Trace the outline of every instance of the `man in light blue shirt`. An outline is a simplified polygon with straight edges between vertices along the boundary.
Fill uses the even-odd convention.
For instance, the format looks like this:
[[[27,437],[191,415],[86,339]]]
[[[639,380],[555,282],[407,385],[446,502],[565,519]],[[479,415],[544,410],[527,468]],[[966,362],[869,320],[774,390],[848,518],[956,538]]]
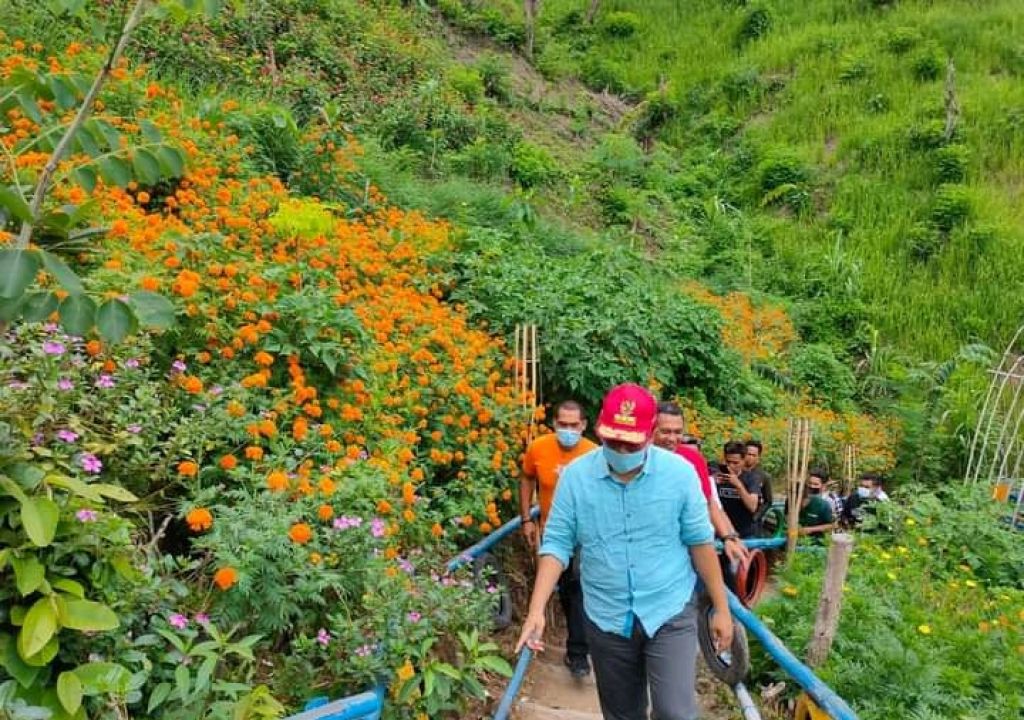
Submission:
[[[696,635],[697,613],[692,593],[699,574],[715,607],[710,628],[719,650],[731,645],[732,625],[706,504],[694,468],[679,456],[651,445],[656,416],[656,400],[645,388],[629,384],[616,387],[606,396],[596,430],[604,445],[574,460],[562,473],[544,534],[533,597],[516,651],[524,645],[541,652],[545,606],[575,547],[579,547],[588,639],[604,720],[647,720],[648,684],[656,720],[695,720],[698,716],[695,689]]]

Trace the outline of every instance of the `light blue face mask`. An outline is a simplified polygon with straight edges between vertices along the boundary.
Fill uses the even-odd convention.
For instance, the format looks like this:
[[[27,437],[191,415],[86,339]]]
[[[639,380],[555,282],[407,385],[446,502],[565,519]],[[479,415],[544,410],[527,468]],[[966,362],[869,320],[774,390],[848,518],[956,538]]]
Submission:
[[[568,428],[556,428],[556,434],[559,445],[567,449],[574,448],[580,441],[583,435],[580,431]]]
[[[640,450],[632,453],[623,453],[613,450],[607,446],[603,446],[602,450],[606,461],[611,469],[615,472],[620,474],[624,474],[636,469],[643,464],[646,454],[646,448]]]

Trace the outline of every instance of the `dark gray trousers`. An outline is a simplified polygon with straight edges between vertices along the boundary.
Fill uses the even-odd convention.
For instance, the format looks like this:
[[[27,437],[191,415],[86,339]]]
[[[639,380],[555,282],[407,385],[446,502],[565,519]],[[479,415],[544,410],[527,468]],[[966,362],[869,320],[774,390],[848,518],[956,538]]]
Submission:
[[[604,720],[648,720],[648,684],[653,712],[650,720],[697,720],[699,713],[695,689],[697,646],[697,609],[692,599],[683,611],[669,620],[651,637],[647,636],[638,620],[634,619],[632,636],[628,638],[601,630],[588,618],[586,622],[589,649],[595,673],[601,708]]]

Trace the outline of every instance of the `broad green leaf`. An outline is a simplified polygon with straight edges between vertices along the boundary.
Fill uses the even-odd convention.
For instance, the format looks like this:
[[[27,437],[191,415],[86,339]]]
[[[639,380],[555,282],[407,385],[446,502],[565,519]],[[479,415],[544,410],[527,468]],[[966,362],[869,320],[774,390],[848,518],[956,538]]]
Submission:
[[[16,587],[22,596],[27,596],[39,588],[45,580],[45,568],[34,555],[28,555],[24,557],[11,557],[10,561],[15,574]]]
[[[140,129],[143,137],[148,143],[157,144],[162,143],[162,135],[159,129],[150,121],[146,119],[142,119],[140,122]]]
[[[477,663],[478,665],[488,671],[493,672],[506,677],[510,677],[514,671],[505,659],[495,655],[489,655],[478,658]]]
[[[80,599],[84,598],[85,594],[85,588],[78,582],[69,578],[58,578],[49,580],[51,585],[55,590],[62,591]]]
[[[70,293],[75,294],[85,292],[79,277],[64,262],[61,258],[54,254],[44,250],[40,252],[44,268]],[[69,223],[72,217],[68,215]]]
[[[123,502],[134,502],[138,500],[136,496],[126,489],[120,486],[107,483],[96,483],[89,486],[102,496],[115,500]]]
[[[164,703],[173,688],[170,683],[162,682],[157,685],[150,696],[147,708],[147,713],[152,713],[157,708]]]
[[[23,303],[26,297],[22,296],[11,299],[0,297],[0,322],[12,322],[20,316]]]
[[[107,606],[101,603],[78,599],[66,599],[63,604],[59,617],[62,626],[75,630],[92,632],[113,630],[119,626],[119,621],[115,613]]]
[[[36,124],[43,125],[43,115],[31,91],[27,88],[21,88],[15,94],[22,109]]]
[[[97,173],[92,167],[79,167],[71,172],[71,178],[83,188],[88,193],[92,193],[96,186],[97,182]]]
[[[19,503],[23,503],[27,501],[28,497],[25,492],[19,484],[9,477],[0,474],[0,489],[3,489],[6,494],[17,499]]]
[[[107,122],[96,118],[91,128],[94,130],[94,137],[101,139],[109,151],[115,152],[121,149],[121,136],[120,132]]]
[[[183,702],[187,701],[191,687],[191,678],[187,667],[179,664],[175,670],[175,682],[178,699]]]
[[[24,624],[24,620],[28,610],[27,606],[15,605],[10,608],[10,621],[12,625],[20,627]]]
[[[124,302],[115,297],[104,302],[99,308],[96,315],[96,325],[102,337],[110,343],[118,343],[128,335],[135,332],[138,324],[135,316],[130,307]]]
[[[103,153],[93,134],[83,126],[76,135],[74,140],[82,151],[93,158],[97,157]]]
[[[83,684],[83,693],[89,696],[103,694],[122,694],[127,691],[132,676],[127,669],[117,663],[109,662],[94,662],[78,666],[74,671]]]
[[[14,638],[7,634],[0,634],[0,666],[24,688],[29,688],[34,682],[40,672],[41,668],[31,666],[24,662],[18,653]]]
[[[88,295],[80,294],[78,295],[69,295],[60,303],[59,312],[61,323],[66,332],[71,335],[85,336],[93,326],[95,321],[96,304]]]
[[[0,207],[5,208],[11,216],[22,222],[27,222],[32,220],[32,213],[29,205],[15,189],[7,186],[0,186]]]
[[[132,181],[132,173],[131,166],[121,158],[112,156],[105,158],[98,163],[99,171],[105,182],[124,188]]]
[[[72,714],[76,713],[81,706],[83,695],[82,683],[78,676],[72,671],[64,671],[58,677],[56,685],[57,694],[63,707],[68,713]]]
[[[39,547],[44,547],[51,544],[55,536],[60,513],[59,508],[53,500],[45,497],[33,497],[22,503],[20,517],[25,531],[32,543]]]
[[[180,177],[184,174],[185,166],[185,161],[181,151],[176,148],[165,145],[158,148],[156,152],[156,156],[160,164],[161,169],[164,175],[171,177]]]
[[[5,548],[0,551],[0,570],[3,570],[6,566],[11,556],[12,552],[10,548]]]
[[[23,658],[26,664],[33,667],[47,667],[58,653],[60,646],[58,635],[54,635],[38,653],[29,657]]]
[[[132,166],[135,175],[140,184],[150,186],[156,184],[160,179],[160,166],[158,160],[152,153],[145,149],[139,149],[136,150],[132,158]]]
[[[38,253],[33,250],[14,249],[8,248],[0,250],[0,298],[20,298],[26,289],[34,280],[41,265]]]
[[[78,104],[73,86],[61,76],[55,75],[49,77],[49,86],[60,109],[66,110]]]
[[[39,652],[47,644],[57,631],[58,627],[56,612],[50,597],[42,597],[35,602],[26,615],[25,621],[18,635],[18,651],[22,659],[27,659]]]
[[[45,477],[45,482],[51,486],[63,488],[78,496],[97,502],[101,501],[102,497],[94,486],[72,477],[62,475],[52,474]]]
[[[50,316],[58,308],[58,301],[55,295],[51,292],[34,292],[26,295],[21,306],[21,313],[25,320],[29,322],[41,322]]]
[[[141,325],[158,329],[167,329],[175,324],[175,308],[172,302],[162,295],[147,291],[138,291],[130,295],[129,302],[134,311]]]

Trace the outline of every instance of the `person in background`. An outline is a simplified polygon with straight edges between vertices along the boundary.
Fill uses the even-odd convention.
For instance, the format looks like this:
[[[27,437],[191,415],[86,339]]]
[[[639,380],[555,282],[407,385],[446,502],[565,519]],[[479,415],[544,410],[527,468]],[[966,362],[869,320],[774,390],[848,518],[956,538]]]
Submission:
[[[809,474],[809,478],[817,478],[822,488],[821,497],[831,506],[834,518],[841,518],[844,503],[844,499],[834,491],[835,483],[831,481],[827,470],[822,467],[816,467],[811,470]]]
[[[696,720],[700,714],[695,693],[698,609],[695,592],[698,576],[713,606],[708,625],[717,653],[732,646],[733,622],[715,548],[707,509],[694,468],[681,457],[652,445],[657,403],[649,391],[637,384],[615,386],[605,397],[596,430],[604,445],[571,463],[560,478],[543,539],[534,589],[515,652],[526,646],[537,652],[544,651],[545,605],[575,549],[579,546],[588,640],[604,720],[647,720],[649,699],[658,720]]]
[[[883,479],[877,473],[865,473],[860,476],[860,485],[857,491],[858,497],[865,500],[871,500],[885,502],[889,500],[889,497],[883,488]]]
[[[860,475],[858,488],[846,498],[841,518],[844,525],[851,527],[858,525],[864,520],[865,514],[874,514],[874,509],[870,506],[878,502],[885,502],[890,499],[882,486],[882,479],[878,474],[868,472]]]
[[[554,432],[535,439],[528,447],[524,456],[519,492],[522,532],[530,548],[537,550],[561,473],[568,464],[596,447],[593,442],[583,437],[586,421],[581,404],[572,400],[566,400],[556,406],[554,416]],[[585,677],[590,671],[586,639],[582,595],[577,560],[570,560],[558,581],[559,597],[567,625],[567,644],[564,662],[574,677]],[[530,511],[535,488],[540,508],[539,524],[531,518]]]
[[[830,503],[822,497],[824,486],[823,476],[827,477],[827,472],[818,469],[810,473],[806,483],[798,520],[800,526],[799,535],[821,536],[833,529],[835,517]]]
[[[772,505],[773,499],[771,480],[761,467],[761,462],[763,450],[763,443],[757,439],[748,439],[744,444],[744,473],[751,482],[760,486],[762,490],[761,495],[761,507],[766,509]]]
[[[751,537],[756,529],[755,516],[762,502],[763,489],[759,482],[763,473],[747,473],[744,469],[745,445],[735,440],[726,443],[723,449],[723,462],[719,464],[718,472],[716,477],[718,494],[722,507],[736,531],[743,537]]]
[[[662,402],[657,405],[657,416],[653,439],[654,445],[675,453],[687,460],[695,469],[701,485],[701,490],[708,504],[709,516],[717,537],[723,538],[724,552],[730,561],[738,563],[749,557],[749,552],[722,508],[714,482],[710,475],[706,460],[696,447],[682,441],[690,436],[684,434],[685,424],[682,410],[676,402]]]

